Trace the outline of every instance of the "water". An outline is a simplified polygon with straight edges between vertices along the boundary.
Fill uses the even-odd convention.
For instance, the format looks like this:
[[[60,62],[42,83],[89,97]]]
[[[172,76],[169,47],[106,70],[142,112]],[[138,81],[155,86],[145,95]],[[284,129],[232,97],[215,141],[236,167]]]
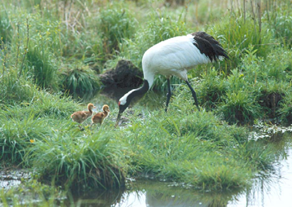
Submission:
[[[272,207],[276,206],[291,207],[292,205],[291,188],[292,190],[292,155],[291,134],[286,134],[286,137],[288,137],[288,141],[279,141],[274,144],[279,145],[278,152],[274,152],[280,155],[277,162],[274,165],[274,171],[264,174],[259,175],[254,181],[253,187],[249,190],[242,194],[237,196],[238,202],[230,202],[228,206],[232,207],[243,206],[256,207],[260,206],[265,207]],[[282,135],[281,139],[285,139]],[[277,136],[273,135],[275,139]],[[278,134],[279,137],[282,134]]]
[[[91,193],[91,195],[86,195],[81,198],[76,202],[77,206],[81,206],[120,207],[180,207],[187,206],[185,207],[198,206],[225,206],[229,202],[227,201],[233,197],[234,192],[222,193],[204,193],[189,189],[179,186],[175,183],[167,182],[161,182],[153,180],[138,180],[130,183],[132,189],[122,192],[116,191],[104,192],[103,195],[98,192],[94,193]]]
[[[292,148],[290,144],[290,148],[287,152],[287,159],[281,160],[275,168],[275,173],[271,175],[266,179],[258,178],[253,186],[252,190],[243,194],[237,196],[237,201],[230,201],[227,206],[230,207],[246,206],[251,207],[277,207],[275,206],[284,207],[292,207],[292,197],[291,193],[292,185]]]

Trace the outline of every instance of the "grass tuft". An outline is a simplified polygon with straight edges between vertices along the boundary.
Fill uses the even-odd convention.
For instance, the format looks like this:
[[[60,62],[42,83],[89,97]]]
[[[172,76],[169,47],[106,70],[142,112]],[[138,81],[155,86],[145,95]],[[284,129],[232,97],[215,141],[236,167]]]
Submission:
[[[211,110],[218,107],[217,106],[218,104],[223,101],[223,98],[226,93],[227,89],[227,84],[219,73],[213,68],[211,70],[203,74],[202,75],[202,80],[198,87],[198,99],[207,110]]]
[[[29,114],[23,117],[11,117],[7,114],[2,112],[0,117],[1,123],[5,123],[0,126],[0,144],[1,152],[0,157],[4,160],[8,160],[12,163],[17,164],[21,163],[26,164],[28,163],[23,163],[24,159],[24,155],[27,149],[31,146],[33,141],[37,139],[42,139],[43,135],[48,134],[48,128],[43,126],[46,126],[47,124],[45,120],[38,120],[33,114]]]
[[[80,66],[82,67],[77,67],[73,69],[68,69],[64,71],[62,71],[62,86],[63,90],[67,92],[67,91],[74,96],[78,95],[87,94],[91,94],[99,89],[100,87],[98,78],[96,77],[96,73],[88,67],[84,66]]]
[[[243,91],[233,92],[229,92],[227,93],[223,103],[218,107],[218,113],[222,113],[226,121],[231,124],[238,123],[248,123],[252,124],[254,120],[258,118],[260,115],[260,110],[261,110],[259,105],[256,101],[255,97],[252,97],[249,90],[241,90]]]
[[[62,126],[63,130],[57,130],[49,137],[36,141],[30,151],[28,158],[39,171],[42,179],[50,182],[53,179],[56,184],[66,185],[70,188],[76,188],[81,190],[90,188],[107,188],[120,187],[125,184],[125,165],[122,165],[124,156],[122,152],[125,149],[116,141],[111,141],[112,136],[116,136],[112,133],[108,133],[104,130],[91,135],[85,136],[81,133],[72,129],[72,125],[66,124]]]
[[[9,105],[18,104],[24,101],[25,102],[30,102],[32,98],[36,95],[37,91],[37,87],[30,82],[22,78],[18,79],[17,76],[17,71],[10,71],[10,72],[1,77],[1,82],[4,84],[0,84],[1,95],[0,98],[0,104]]]

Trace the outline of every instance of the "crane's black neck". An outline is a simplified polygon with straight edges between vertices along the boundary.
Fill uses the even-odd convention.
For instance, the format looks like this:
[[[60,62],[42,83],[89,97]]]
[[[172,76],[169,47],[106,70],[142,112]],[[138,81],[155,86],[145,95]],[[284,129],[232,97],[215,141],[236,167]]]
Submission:
[[[124,105],[120,105],[120,112],[122,113],[129,105],[133,98],[141,96],[145,94],[149,89],[149,84],[147,80],[145,79],[142,86],[129,92],[126,98],[126,103]]]

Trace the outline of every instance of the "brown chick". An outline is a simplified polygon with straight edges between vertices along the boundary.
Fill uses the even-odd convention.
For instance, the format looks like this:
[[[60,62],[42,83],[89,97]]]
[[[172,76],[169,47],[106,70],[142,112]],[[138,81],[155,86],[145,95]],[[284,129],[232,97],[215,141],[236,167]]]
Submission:
[[[80,124],[83,122],[92,115],[93,111],[92,113],[92,110],[94,108],[96,107],[91,103],[89,103],[87,107],[88,109],[88,111],[80,111],[74,112],[71,116],[72,120]],[[79,127],[82,131],[82,128],[79,124]]]
[[[103,109],[103,112],[99,112],[94,115],[91,119],[92,120],[92,124],[91,125],[98,123],[101,125],[103,121],[109,114],[110,110],[108,105],[104,105],[102,109]]]

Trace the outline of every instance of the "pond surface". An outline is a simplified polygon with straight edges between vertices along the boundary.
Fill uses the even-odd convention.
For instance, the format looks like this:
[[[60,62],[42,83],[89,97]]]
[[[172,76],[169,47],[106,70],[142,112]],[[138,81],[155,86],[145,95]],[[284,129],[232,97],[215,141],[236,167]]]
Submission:
[[[259,176],[255,181],[253,186],[251,190],[249,190],[242,194],[237,195],[235,200],[229,201],[227,206],[230,207],[246,206],[251,207],[277,207],[275,206],[284,207],[292,207],[292,196],[291,192],[292,186],[292,148],[290,143],[286,143],[289,144],[289,149],[285,152],[287,157],[275,164],[275,172],[268,174]]]

